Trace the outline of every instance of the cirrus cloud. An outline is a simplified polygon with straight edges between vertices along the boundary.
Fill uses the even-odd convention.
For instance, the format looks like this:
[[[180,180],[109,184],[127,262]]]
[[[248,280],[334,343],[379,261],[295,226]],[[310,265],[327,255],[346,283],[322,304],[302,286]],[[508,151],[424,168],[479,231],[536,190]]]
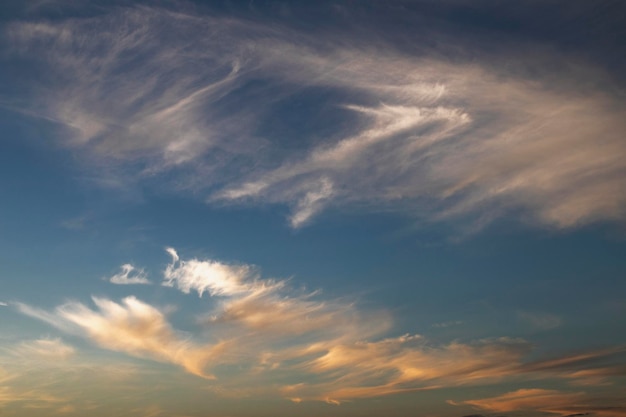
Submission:
[[[129,264],[124,264],[120,267],[122,271],[110,277],[109,282],[120,285],[143,284],[151,284],[147,277],[147,275],[143,269],[136,269],[133,265]]]
[[[235,266],[211,259],[182,259],[174,248],[166,248],[173,261],[165,267],[163,284],[188,294],[195,290],[199,296],[208,295],[206,312],[191,320],[196,329],[183,332],[175,329],[162,310],[131,295],[118,302],[102,297],[93,297],[95,309],[79,302],[69,302],[49,312],[23,304],[15,304],[21,312],[54,325],[62,331],[87,338],[100,347],[134,356],[178,365],[190,373],[214,381],[210,388],[217,393],[228,392],[232,395],[279,395],[295,401],[318,400],[337,404],[351,399],[466,385],[489,384],[500,381],[553,380],[590,385],[605,384],[624,374],[623,367],[616,366],[626,350],[620,346],[559,356],[549,359],[528,361],[533,345],[522,339],[506,337],[437,343],[415,333],[392,337],[393,321],[388,311],[365,311],[352,300],[326,297],[320,292],[296,291],[284,280],[262,278],[258,268],[243,264]],[[537,392],[521,393],[492,403],[503,409],[537,400]],[[55,340],[37,343],[57,345]],[[493,404],[479,401],[475,406]]]
[[[556,51],[529,53],[533,45],[518,45],[511,39],[507,54],[520,67],[508,70],[468,40],[457,39],[456,43],[476,52],[472,62],[423,47],[411,54],[378,34],[374,46],[352,37],[338,44],[329,37],[311,37],[287,27],[200,14],[188,14],[144,5],[118,8],[95,16],[54,21],[12,22],[5,32],[15,54],[32,61],[47,75],[26,82],[32,89],[32,97],[7,101],[9,108],[53,121],[65,128],[66,144],[91,156],[90,161],[114,178],[102,182],[131,183],[166,173],[177,190],[206,196],[209,204],[277,204],[290,206],[289,224],[294,228],[304,227],[326,209],[396,211],[428,222],[469,219],[470,228],[479,228],[496,218],[509,215],[553,228],[569,228],[598,221],[623,221],[626,215],[623,100],[611,92],[610,81],[595,86],[588,78],[608,80],[601,68]],[[318,92],[328,92],[314,107],[342,115],[343,122],[311,117],[300,131],[267,132],[264,125],[290,117],[285,111],[294,96],[315,97]],[[284,147],[281,136],[297,146]],[[193,33],[193,45],[185,40]]]

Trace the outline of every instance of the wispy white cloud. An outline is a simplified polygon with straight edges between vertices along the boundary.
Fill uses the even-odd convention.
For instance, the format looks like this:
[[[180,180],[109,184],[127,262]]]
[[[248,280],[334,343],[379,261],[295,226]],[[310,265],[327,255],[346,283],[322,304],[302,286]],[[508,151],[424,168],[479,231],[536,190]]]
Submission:
[[[116,284],[122,285],[137,284],[149,284],[152,283],[148,280],[146,272],[142,269],[136,269],[133,265],[129,264],[123,264],[121,267],[121,272],[110,277],[109,282]]]
[[[5,302],[0,302],[0,306],[7,306],[9,305]]]
[[[109,161],[148,158],[151,162],[145,171],[150,172],[189,161],[204,153],[229,135],[228,120],[211,111],[206,105],[217,100],[233,88],[239,69],[240,50],[230,50],[231,42],[226,46],[223,39],[211,30],[213,19],[201,20],[164,10],[138,6],[134,8],[124,8],[103,17],[67,20],[57,24],[42,22],[13,24],[6,33],[13,40],[16,52],[28,55],[38,48],[38,54],[55,73],[70,75],[66,82],[56,79],[52,91],[35,105],[42,116],[66,126],[70,145],[87,148]],[[177,37],[192,28],[205,33],[195,48],[183,50],[183,40]],[[161,29],[164,25],[171,27],[167,32],[177,34],[169,37]],[[217,21],[216,25],[223,28],[229,24]],[[205,69],[201,72],[196,71],[199,64]]]
[[[163,281],[163,285],[168,286],[175,286],[183,292],[188,293],[192,290],[196,290],[201,297],[206,290],[212,295],[231,295],[243,292],[249,290],[251,284],[245,284],[244,281],[251,278],[253,271],[248,265],[237,266],[229,265],[216,261],[204,261],[193,259],[186,261],[180,259],[176,251],[172,248],[166,248],[167,252],[172,256],[172,262],[167,267],[164,273],[165,280]]]
[[[443,346],[430,346],[418,336],[406,335],[398,338],[386,339],[375,342],[353,341],[349,344],[336,344],[326,349],[323,355],[312,360],[305,365],[313,372],[325,375],[330,378],[320,384],[302,384],[284,387],[285,392],[296,398],[323,399],[334,402],[355,398],[361,398],[403,392],[494,381],[513,374],[513,369],[530,347],[526,341],[505,338],[479,341],[472,344],[466,344],[454,342]]]
[[[508,48],[511,57],[523,67],[509,72],[478,53],[471,63],[434,54],[425,47],[416,55],[407,54],[377,38],[377,49],[354,39],[341,43],[259,23],[172,12],[158,7],[119,8],[97,17],[51,22],[23,22],[10,24],[6,33],[16,53],[34,60],[56,77],[53,82],[35,89],[36,95],[22,110],[64,124],[72,138],[69,145],[90,151],[92,166],[105,158],[107,170],[115,160],[135,174],[122,176],[122,181],[173,172],[175,188],[208,194],[211,204],[284,204],[292,208],[289,221],[294,229],[308,224],[323,210],[334,207],[397,211],[427,221],[467,218],[475,229],[507,213],[551,227],[568,228],[596,221],[624,221],[626,202],[623,103],[605,88],[593,87],[586,78],[606,79],[599,68],[562,66],[563,58],[556,52],[550,56],[522,52],[533,48]],[[313,123],[298,135],[317,139],[288,152],[278,138],[264,136],[263,124],[286,117],[279,108],[304,86],[310,91],[333,91],[331,98],[320,99],[319,108],[335,108],[349,123]],[[262,95],[250,87],[260,81],[264,87]],[[298,138],[286,138],[296,145]]]
[[[16,302],[14,304],[16,309],[21,313],[25,315],[47,323],[58,329],[71,334],[75,333],[76,329],[64,320],[60,318],[57,314],[24,303]]]
[[[569,227],[601,219],[624,219],[623,155],[626,151],[620,133],[625,126],[615,109],[619,102],[604,93],[559,90],[544,86],[541,80],[531,81],[514,77],[499,77],[487,67],[446,63],[392,55],[375,65],[381,73],[395,74],[394,68],[402,68],[405,76],[390,77],[398,88],[416,83],[431,86],[432,94],[381,95],[378,84],[369,79],[367,63],[372,59],[366,54],[352,54],[349,61],[339,61],[332,81],[346,88],[358,88],[382,100],[387,104],[372,107],[352,106],[347,108],[362,115],[364,121],[359,124],[355,135],[339,139],[335,145],[322,144],[312,148],[307,157],[288,160],[277,169],[254,175],[254,179],[216,194],[214,198],[238,201],[245,198],[293,205],[295,218],[305,205],[308,189],[314,189],[320,178],[334,186],[333,198],[327,205],[361,205],[400,208],[429,220],[446,219],[467,215],[483,221],[499,216],[508,211],[521,209],[526,217],[554,227]]]

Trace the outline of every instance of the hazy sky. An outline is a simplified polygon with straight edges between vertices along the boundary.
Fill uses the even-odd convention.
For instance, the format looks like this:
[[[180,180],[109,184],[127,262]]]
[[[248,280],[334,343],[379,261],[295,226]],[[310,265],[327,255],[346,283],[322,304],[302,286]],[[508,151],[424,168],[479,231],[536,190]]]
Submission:
[[[435,1],[148,1],[10,0],[0,6],[0,416],[240,417],[321,416],[463,417],[626,416],[626,1]]]

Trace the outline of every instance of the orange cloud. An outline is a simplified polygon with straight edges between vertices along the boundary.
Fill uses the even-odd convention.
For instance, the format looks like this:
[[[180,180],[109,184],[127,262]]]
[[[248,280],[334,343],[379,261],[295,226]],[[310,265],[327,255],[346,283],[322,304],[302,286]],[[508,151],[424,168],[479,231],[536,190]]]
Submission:
[[[582,414],[589,414],[602,417],[617,417],[626,416],[626,403],[623,399],[603,398],[601,406],[594,405],[601,399],[595,399],[582,392],[564,392],[555,390],[537,389],[520,389],[496,397],[474,400],[469,400],[462,403],[493,412],[536,411],[563,415]],[[454,405],[461,405],[452,401],[448,402]]]
[[[94,297],[93,300],[100,311],[94,311],[79,303],[72,303],[61,306],[58,310],[58,315],[69,322],[78,326],[86,332],[89,337],[99,345],[108,349],[127,353],[136,356],[147,357],[180,365],[193,374],[207,378],[212,377],[202,370],[212,356],[212,347],[200,347],[176,334],[167,321],[165,317],[159,310],[132,297],[127,297],[119,304],[109,300]]]

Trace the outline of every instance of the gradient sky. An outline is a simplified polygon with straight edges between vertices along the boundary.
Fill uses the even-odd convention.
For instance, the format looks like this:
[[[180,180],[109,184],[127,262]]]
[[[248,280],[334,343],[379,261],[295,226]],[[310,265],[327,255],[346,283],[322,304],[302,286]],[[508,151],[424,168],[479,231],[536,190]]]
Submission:
[[[186,417],[341,416],[455,417],[626,416],[626,2],[620,1],[207,1],[140,1],[14,0],[0,6],[0,416]]]

